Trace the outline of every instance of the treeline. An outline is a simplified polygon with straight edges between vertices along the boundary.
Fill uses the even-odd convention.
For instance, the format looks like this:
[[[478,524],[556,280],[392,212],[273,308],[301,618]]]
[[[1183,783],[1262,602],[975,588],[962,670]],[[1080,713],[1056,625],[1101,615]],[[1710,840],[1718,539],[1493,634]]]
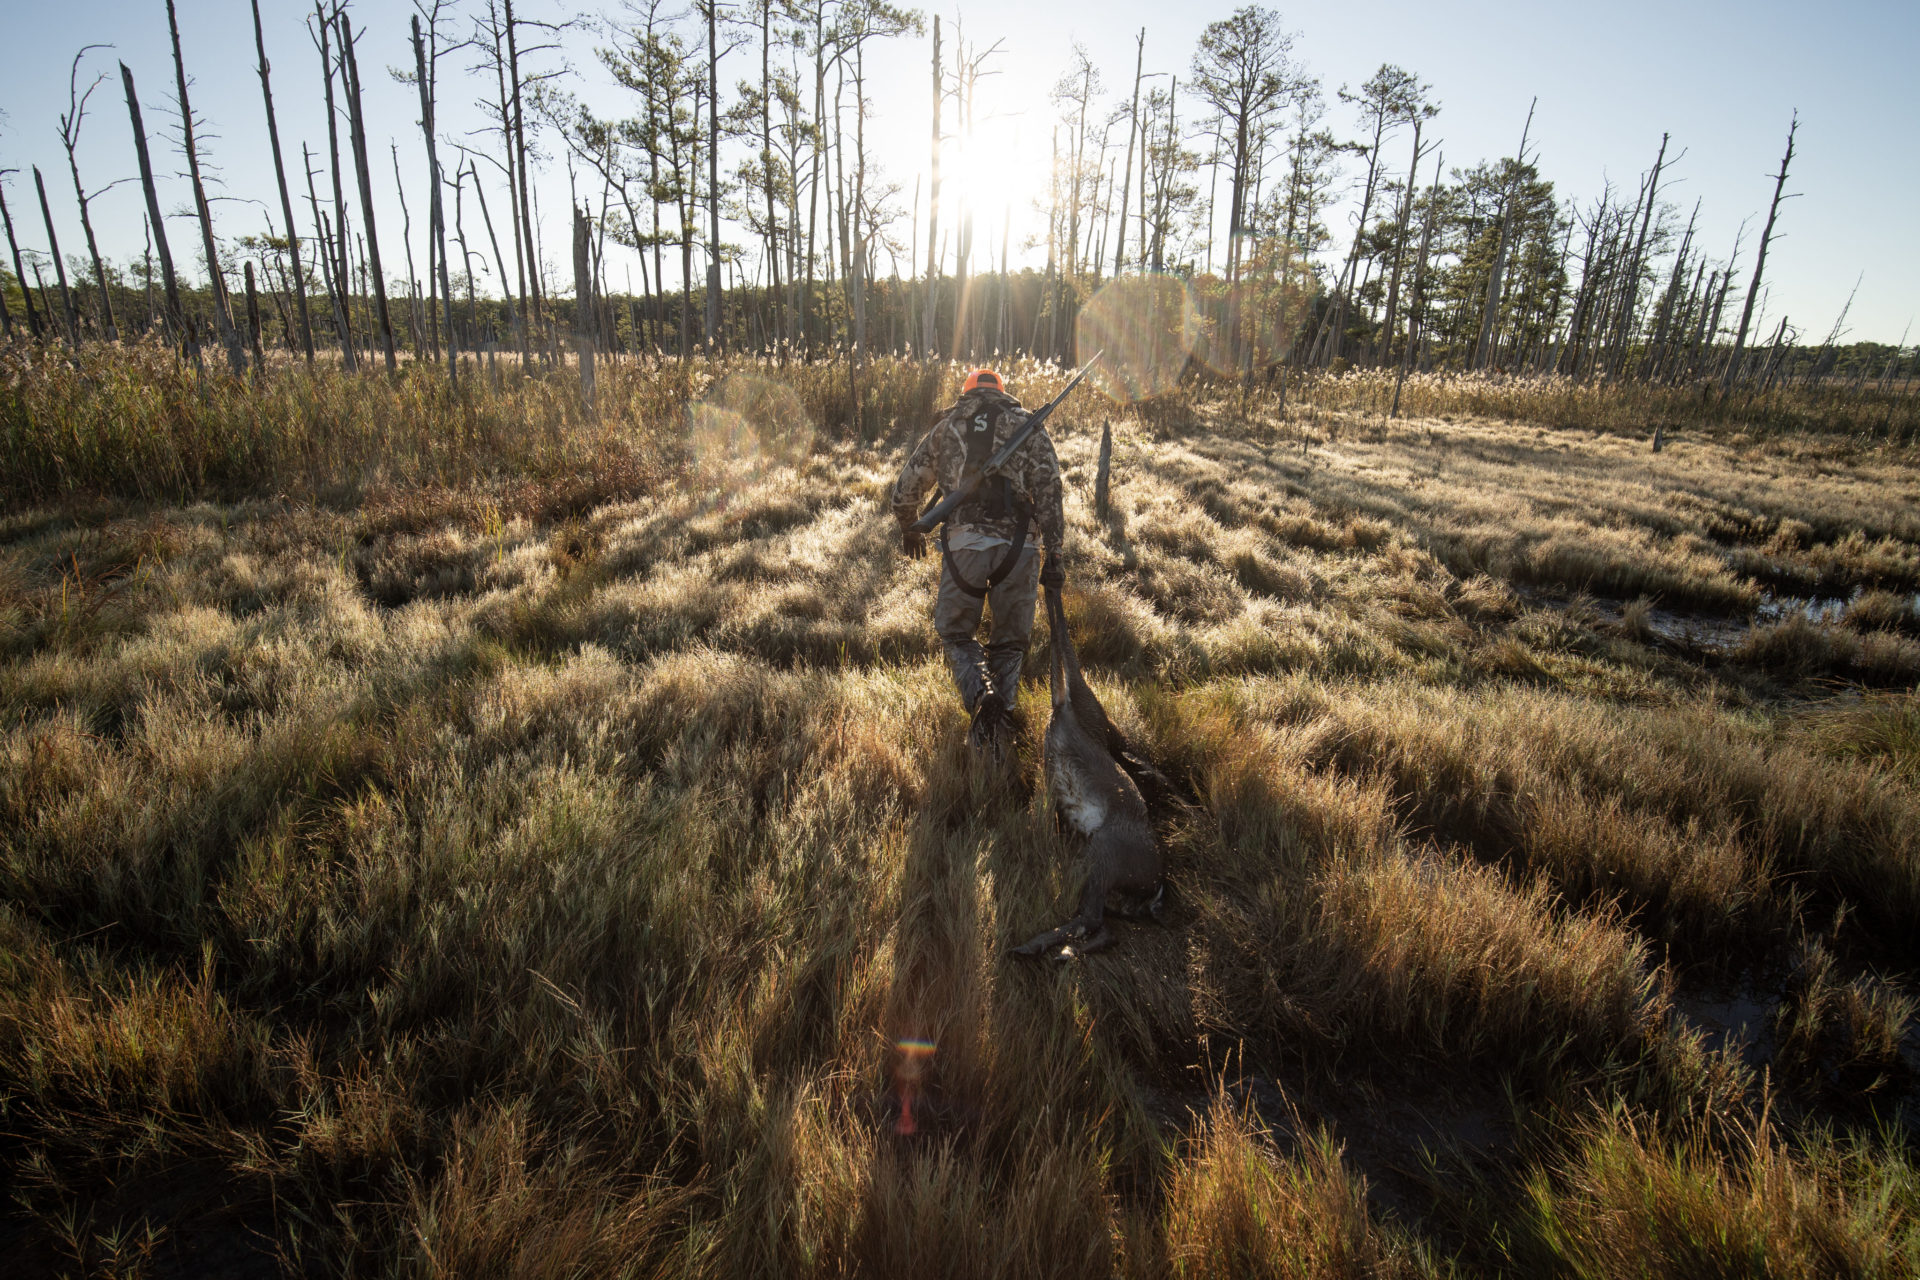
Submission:
[[[554,363],[575,350],[688,358],[697,352],[859,360],[872,353],[1074,360],[1083,314],[1111,281],[1148,276],[1179,282],[1138,292],[1126,322],[1220,376],[1281,382],[1316,369],[1461,370],[1761,389],[1785,381],[1909,386],[1914,351],[1846,342],[1845,311],[1822,336],[1767,304],[1766,255],[1777,239],[1799,122],[1791,123],[1759,235],[1712,247],[1698,233],[1700,210],[1667,199],[1684,152],[1664,135],[1636,184],[1575,202],[1541,176],[1530,111],[1512,156],[1448,168],[1439,140],[1442,109],[1429,83],[1393,64],[1330,94],[1274,11],[1249,5],[1207,26],[1185,66],[1148,74],[1145,33],[1117,93],[1079,46],[1054,87],[1053,163],[1047,189],[1030,193],[1045,219],[1044,268],[1010,271],[1012,226],[978,228],[968,195],[943,179],[943,164],[968,153],[1000,51],[946,33],[940,19],[877,0],[699,0],[686,12],[639,0],[591,20],[529,17],[510,0],[416,0],[404,59],[419,106],[419,163],[369,147],[351,6],[320,0],[307,23],[317,58],[297,74],[328,103],[326,138],[282,147],[273,106],[274,70],[254,3],[257,68],[279,190],[261,228],[223,239],[208,204],[173,1],[167,0],[177,141],[193,186],[202,287],[175,269],[133,70],[118,68],[133,140],[126,179],[139,174],[149,214],[143,251],[117,266],[99,253],[75,150],[100,78],[83,90],[79,51],[60,125],[87,253],[62,258],[44,175],[32,173],[48,251],[24,247],[14,210],[5,215],[13,271],[0,270],[7,330],[74,343],[156,333],[195,358],[212,346],[238,371],[273,349],[393,369],[400,354],[436,361],[461,352]],[[924,157],[877,157],[869,147],[869,58],[902,57],[924,37],[931,129]],[[565,158],[574,186],[570,272],[552,272],[543,255],[537,191],[543,155]],[[579,99],[561,35],[591,25],[600,70],[624,91],[628,113],[603,117]],[[436,126],[438,103],[451,86],[480,87],[487,128],[455,137]],[[400,259],[374,208],[388,166],[401,209]],[[1337,237],[1331,213],[1353,206],[1355,233]],[[887,173],[917,172],[911,192]]]

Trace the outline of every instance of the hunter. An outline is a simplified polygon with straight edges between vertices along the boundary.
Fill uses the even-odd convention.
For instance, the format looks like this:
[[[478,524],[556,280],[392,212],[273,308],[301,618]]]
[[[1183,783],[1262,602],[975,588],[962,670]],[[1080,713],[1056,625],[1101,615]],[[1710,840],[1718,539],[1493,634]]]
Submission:
[[[932,616],[956,684],[971,718],[969,745],[1001,755],[1010,735],[1021,670],[1031,639],[1038,584],[1058,589],[1063,582],[1062,548],[1064,527],[1059,466],[1053,445],[1043,425],[1033,433],[973,500],[957,508],[941,528],[942,576]],[[916,559],[926,552],[926,536],[913,530],[924,496],[937,484],[948,493],[970,478],[1025,420],[1027,413],[991,369],[976,369],[966,378],[961,396],[914,448],[891,495],[891,508],[901,527],[903,553]],[[991,605],[991,627],[984,651],[976,636],[984,607]],[[1045,550],[1044,568],[1032,538],[1037,534]]]

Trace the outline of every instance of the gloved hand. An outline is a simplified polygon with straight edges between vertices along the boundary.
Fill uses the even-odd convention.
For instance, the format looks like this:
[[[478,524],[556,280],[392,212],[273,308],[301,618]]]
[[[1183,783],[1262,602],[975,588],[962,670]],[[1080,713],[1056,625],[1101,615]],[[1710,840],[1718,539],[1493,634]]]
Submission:
[[[927,549],[926,535],[916,531],[909,525],[903,524],[901,528],[901,548],[904,555],[916,559],[923,557]]]
[[[1046,555],[1039,577],[1040,584],[1051,590],[1058,591],[1063,587],[1065,578],[1061,552],[1049,551]]]

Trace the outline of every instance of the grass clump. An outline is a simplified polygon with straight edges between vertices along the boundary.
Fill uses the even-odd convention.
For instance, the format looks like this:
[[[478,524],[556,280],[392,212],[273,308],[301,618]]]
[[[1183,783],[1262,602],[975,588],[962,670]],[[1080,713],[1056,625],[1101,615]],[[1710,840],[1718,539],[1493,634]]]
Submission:
[[[1530,1179],[1526,1192],[1531,1211],[1529,1226],[1542,1254],[1532,1265],[1578,1277],[1888,1277],[1907,1274],[1915,1246],[1914,1223],[1898,1199],[1886,1196],[1885,1178],[1912,1178],[1900,1161],[1882,1161],[1873,1180],[1837,1178],[1797,1156],[1766,1121],[1757,1122],[1728,1150],[1702,1137],[1666,1137],[1624,1113],[1614,1113],[1583,1124],[1566,1155]]]

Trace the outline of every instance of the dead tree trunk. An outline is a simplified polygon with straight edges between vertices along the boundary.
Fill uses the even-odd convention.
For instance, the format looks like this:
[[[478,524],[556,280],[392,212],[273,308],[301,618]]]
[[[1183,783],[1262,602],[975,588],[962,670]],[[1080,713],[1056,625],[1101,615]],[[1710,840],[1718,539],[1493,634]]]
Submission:
[[[1143,25],[1137,37],[1136,74],[1129,116],[1129,129],[1115,250],[1113,273],[1117,278],[1124,268],[1125,260],[1126,226],[1132,182],[1135,139],[1139,131],[1137,123],[1140,86],[1142,82],[1145,30]],[[1141,197],[1144,204],[1144,183]]]
[[[213,234],[210,207],[205,195],[193,132],[193,116],[189,100],[176,18],[174,0],[167,0],[170,35],[176,71],[177,87],[182,127],[182,145],[187,159],[196,208],[200,222],[217,329],[228,351],[230,367],[236,376],[245,374],[246,356],[233,320]]]
[[[1436,158],[1435,175],[1429,196],[1429,204],[1423,222],[1423,233],[1413,278],[1408,310],[1408,335],[1402,350],[1389,418],[1397,418],[1402,391],[1412,358],[1415,345],[1416,324],[1423,315],[1428,261],[1438,202],[1438,194],[1444,162],[1444,154]]]
[[[536,229],[531,202],[524,120],[523,87],[518,68],[517,51],[517,22],[514,16],[512,0],[503,0],[508,54],[508,72],[512,115],[508,154],[509,163],[517,172],[518,219],[524,228],[528,339],[535,337],[531,331],[540,329],[542,320],[542,297]],[[523,342],[523,361],[530,359],[530,346]]]
[[[411,250],[411,231],[410,210],[404,195],[404,187],[397,155],[397,143],[390,141],[390,150],[396,182],[396,192],[403,214],[403,232],[402,239],[408,271],[407,315],[410,347],[416,359],[427,353],[437,361],[439,355],[436,330],[432,341],[423,341],[424,324],[419,288],[419,280]],[[432,264],[430,259],[429,268],[429,290],[432,286]]]
[[[44,224],[49,240],[63,307],[67,338],[70,345],[77,346],[79,341],[77,318],[64,270],[64,265],[53,223],[41,173],[37,166],[32,167]]]
[[[1491,359],[1494,327],[1501,295],[1502,278],[1511,235],[1512,219],[1513,184],[1509,183],[1502,199],[1500,218],[1501,223],[1484,303],[1480,329],[1474,352],[1473,367],[1484,369]],[[1515,181],[1519,180],[1517,171],[1525,166],[1525,148],[1537,97],[1530,108],[1516,160]]]
[[[923,311],[922,346],[923,359],[935,355],[937,343],[938,268],[939,220],[941,177],[940,165],[942,90],[940,17],[936,14],[933,23],[930,159],[929,194],[928,252],[926,274],[927,305]]]
[[[148,216],[148,223],[159,254],[163,281],[167,323],[172,328],[175,340],[185,343],[188,351],[197,361],[198,349],[193,334],[186,324],[179,296],[173,261],[158,203],[148,148],[132,73],[122,62],[120,67],[134,138]]]
[[[318,258],[322,268],[323,284],[327,292],[337,338],[340,344],[344,369],[350,373],[356,366],[350,328],[344,307],[346,289],[344,281],[336,281],[334,264],[336,255],[329,251],[329,238],[326,222],[318,204],[310,153],[303,143],[303,158],[312,212],[319,241]]]
[[[1110,481],[1112,454],[1111,421],[1104,424],[1098,458],[1094,503],[1096,516],[1104,520],[1110,512]]]
[[[21,289],[30,336],[39,337],[42,332],[40,320],[33,305],[32,294],[25,277],[23,264],[12,222],[4,200],[4,193],[0,191],[0,221],[4,219],[15,275]]]
[[[411,28],[422,111],[422,127],[425,138],[432,193],[429,212],[429,231],[431,242],[437,250],[440,294],[443,303],[449,380],[455,386],[458,381],[458,360],[453,317],[453,302],[447,265],[447,246],[441,170],[438,162],[435,117],[435,96],[432,90],[431,64],[426,52],[417,14],[412,20]],[[430,267],[428,286],[430,292],[435,288]]]
[[[376,230],[362,99],[362,85],[358,72],[354,38],[349,18],[342,12],[338,17],[348,99],[350,135],[358,184],[361,196],[366,258],[388,373],[394,373],[397,367],[394,338]]]
[[[491,220],[489,209],[484,197],[484,189],[478,177],[477,168],[470,159],[468,171],[473,180],[488,236],[500,274],[506,319],[511,333],[520,334],[521,327],[516,313],[513,292],[507,285],[508,278],[500,243]],[[523,370],[527,363],[527,347],[522,341]]]
[[[249,261],[244,264],[244,274],[249,332],[254,358],[256,378],[264,371],[264,348],[261,322],[253,263]]]
[[[592,416],[595,410],[594,349],[593,322],[594,295],[590,245],[591,229],[589,216],[576,207],[573,212],[572,254],[576,294],[574,324],[574,334],[579,366],[582,402],[586,414]]]
[[[1670,327],[1676,316],[1675,308],[1680,302],[1679,296],[1689,255],[1700,202],[1697,200],[1671,271],[1668,285],[1661,299],[1649,345],[1648,357],[1641,367],[1640,376],[1642,381],[1653,381],[1665,363],[1670,342]]]
[[[1670,135],[1663,133],[1661,146],[1650,176],[1640,228],[1627,260],[1625,291],[1618,318],[1613,353],[1608,372],[1609,378],[1617,378],[1623,371],[1633,337],[1640,279],[1643,269],[1648,235],[1656,204],[1658,188]]]
[[[270,82],[270,64],[264,50],[264,41],[258,0],[252,0],[252,13],[255,29],[258,66],[279,194],[286,226],[289,254],[292,264],[293,286],[300,326],[300,337],[307,361],[311,364],[315,353],[298,236],[284,166]]]
[[[318,22],[316,42],[323,64],[324,96],[327,112],[329,156],[334,209],[332,237],[334,251],[331,260],[331,273],[337,294],[334,311],[341,330],[342,348],[346,370],[355,371],[358,361],[352,331],[351,273],[347,259],[348,225],[338,133],[338,115],[334,94],[334,64],[331,51],[331,24],[320,3],[316,0],[315,12]]]
[[[1414,134],[1413,160],[1411,164],[1395,243],[1394,256],[1381,332],[1383,339],[1380,355],[1390,358],[1397,314],[1406,237],[1414,203],[1418,166],[1422,157],[1421,139],[1424,119],[1416,113],[1413,120]]]
[[[1729,393],[1739,364],[1761,284],[1766,254],[1772,238],[1780,204],[1786,196],[1782,194],[1793,154],[1797,123],[1797,110],[1792,117],[1784,155],[1776,180],[1776,188],[1758,249],[1754,273],[1747,292],[1733,350],[1723,377],[1721,390],[1723,399]]]
[[[87,101],[104,76],[96,80],[84,95],[77,92],[77,70],[80,59],[88,50],[84,49],[75,57],[70,77],[69,111],[60,118],[60,131],[69,166],[82,226],[99,293],[103,331],[107,341],[117,341],[118,337],[108,280],[105,275],[90,217],[88,196],[82,184],[77,163],[77,147],[86,110]]]

